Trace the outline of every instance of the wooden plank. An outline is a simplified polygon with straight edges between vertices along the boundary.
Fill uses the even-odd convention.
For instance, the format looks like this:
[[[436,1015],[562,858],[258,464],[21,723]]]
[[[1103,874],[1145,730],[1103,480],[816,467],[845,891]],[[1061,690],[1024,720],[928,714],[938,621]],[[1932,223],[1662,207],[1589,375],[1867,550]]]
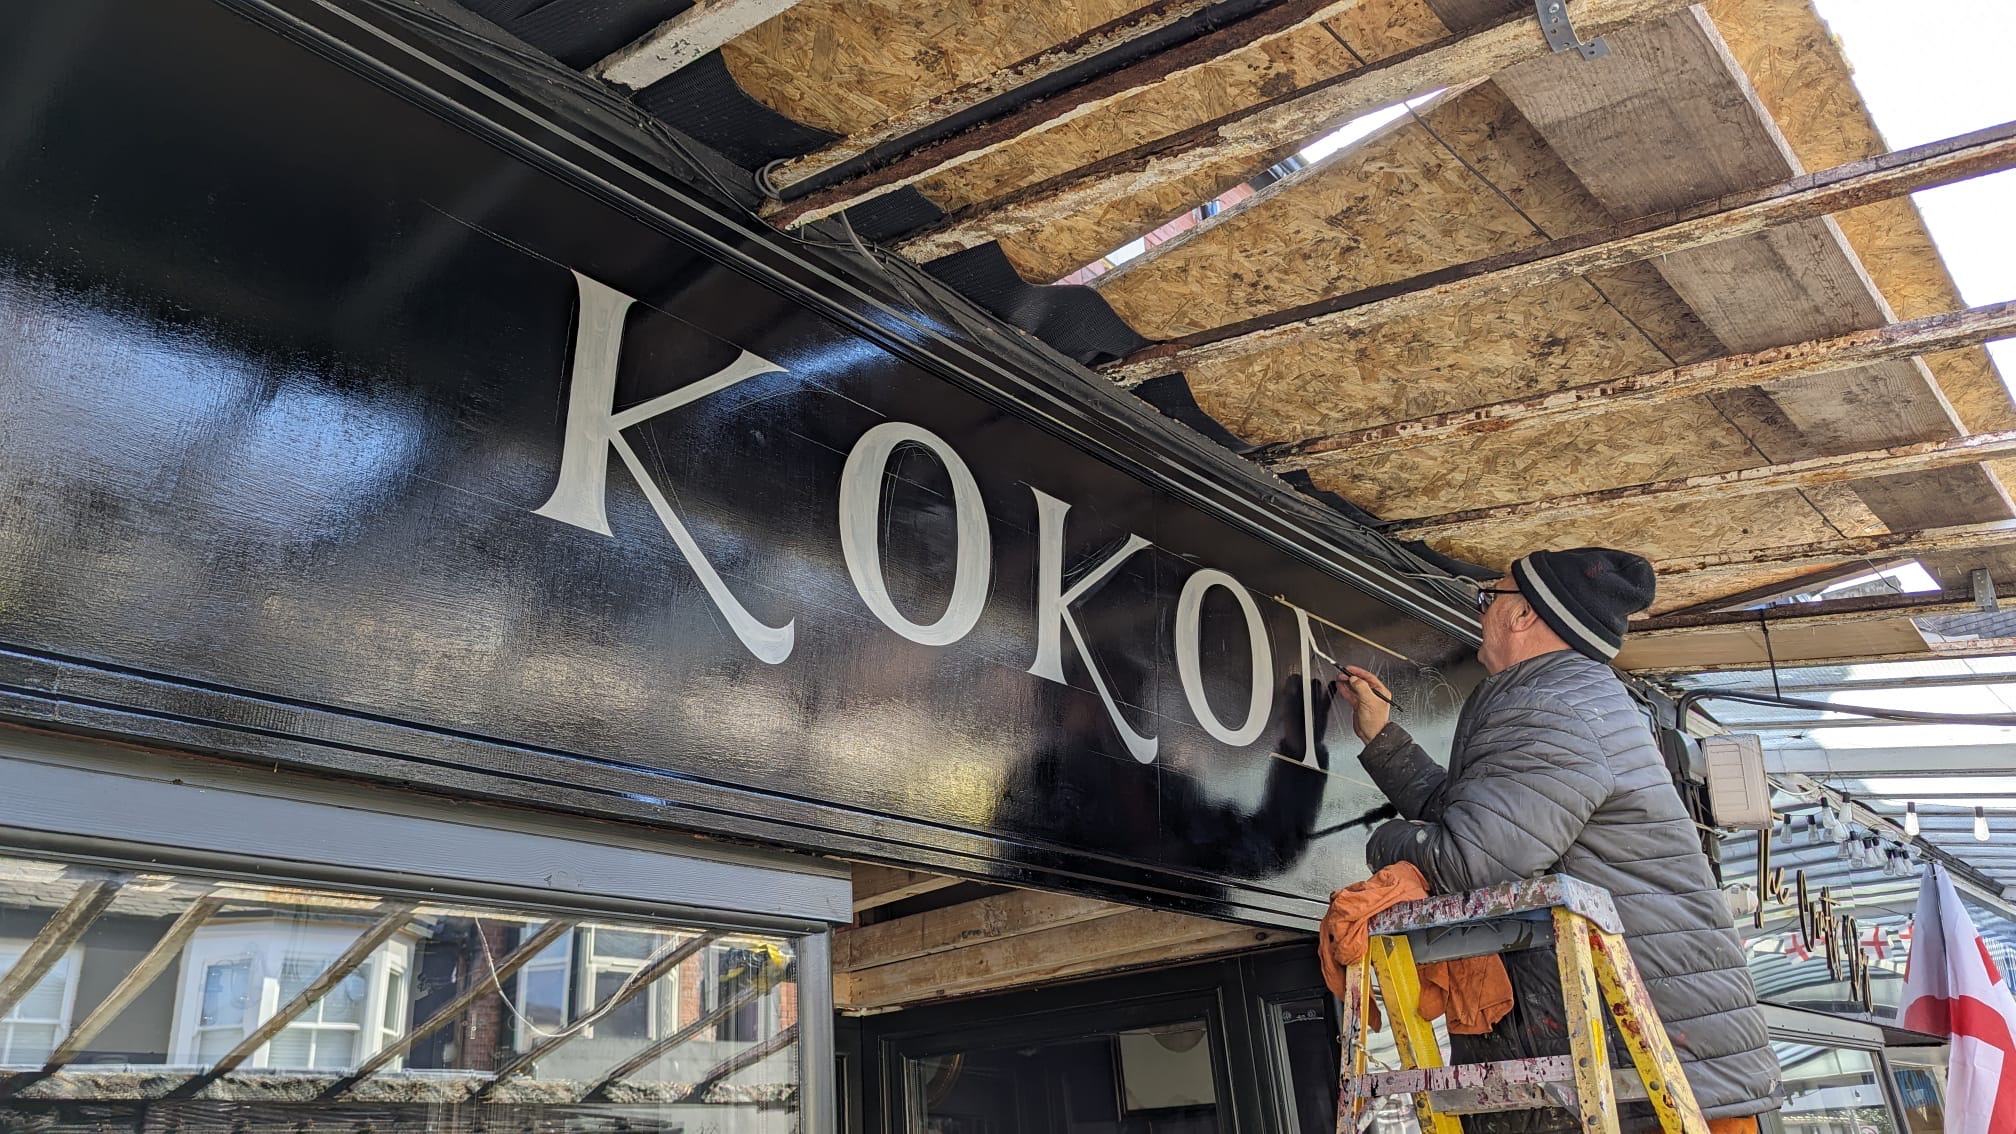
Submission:
[[[1734,497],[1904,473],[1957,467],[2016,452],[2016,430],[1791,462],[1608,489],[1399,521],[1387,527],[1388,533],[1413,538],[1437,538],[1468,529],[1498,523],[1539,518],[1555,521],[1596,516],[1621,503],[1637,501],[1669,505],[1695,504]]]
[[[52,914],[0,981],[0,1017],[4,1017],[34,988],[77,942],[116,897],[127,879],[123,874],[84,882],[65,904]]]
[[[1086,898],[1033,891],[1015,891],[875,924],[840,930],[834,935],[833,962],[836,971],[863,969],[1124,912],[1126,907]]]
[[[705,932],[662,951],[652,960],[633,973],[606,999],[591,1010],[591,1018],[605,1014],[648,990],[651,985],[676,969],[678,965],[712,945],[724,935],[719,932]],[[554,1034],[544,1037],[508,1061],[496,1071],[493,1078],[470,1097],[472,1102],[491,1093],[506,1080],[522,1072],[581,1033],[583,1021],[576,1021]]]
[[[836,981],[836,1001],[852,1010],[883,1008],[976,994],[1133,965],[1155,963],[1199,955],[1195,950],[1208,944],[1213,950],[1249,947],[1287,938],[1286,931],[1231,926],[1225,923],[1159,911],[1135,910],[844,974],[844,980]]]
[[[1721,632],[1734,628],[1751,628],[1767,621],[1774,631],[1782,627],[1876,621],[1979,611],[1974,600],[1936,592],[1930,594],[1905,596],[1879,595],[1782,605],[1747,611],[1687,613],[1640,619],[1628,624],[1627,636],[1640,641]]]
[[[961,879],[875,864],[853,864],[853,909],[856,914],[958,884]]]
[[[665,78],[766,21],[792,8],[800,0],[695,0],[690,7],[667,20],[646,35],[606,57],[589,69],[589,74],[629,90],[640,90]]]
[[[1875,363],[1975,345],[2016,334],[2016,300],[1846,334],[1740,354],[1454,411],[1266,447],[1248,455],[1278,472],[1315,467],[1325,458],[1384,454],[1530,424],[1566,424],[1627,408],[1656,406],[1704,394],[1759,385],[1790,378],[1839,373]]]
[[[168,1097],[187,1097],[239,1067],[316,1003],[338,984],[368,961],[379,948],[409,925],[418,903],[394,903],[380,919],[362,933],[310,983],[208,1069],[176,1087]]]
[[[1196,15],[1215,0],[1158,0],[978,79],[938,94],[801,157],[789,159],[768,174],[772,187],[782,191],[830,173],[833,169],[945,119],[971,110],[996,98],[1079,65]],[[794,218],[787,205],[780,203],[765,207],[765,212],[779,227],[789,228],[806,221]],[[1081,85],[1050,97],[1069,97],[1085,88]]]
[[[1920,637],[1920,648],[1858,648],[1851,644],[1847,647],[1788,659],[1781,657],[1780,664],[1819,665],[1842,665],[1905,661],[1929,661],[2016,656],[2016,636],[1927,643]],[[1734,657],[1692,661],[1673,661],[1661,658],[1630,658],[1620,652],[1617,667],[1649,679],[1667,679],[1698,674],[1764,669],[1763,658]]]
[[[226,899],[213,895],[196,899],[187,907],[140,960],[90,1013],[68,1033],[47,1059],[44,1070],[52,1073],[88,1050],[91,1042],[153,984],[175,961],[192,935],[228,903]]]
[[[500,995],[503,984],[547,948],[574,930],[580,923],[575,919],[557,918],[548,921],[491,969],[471,976],[470,985],[423,1021],[411,1027],[321,1094],[319,1100],[348,1094],[357,1084],[404,1054],[417,1042],[453,1022],[476,1001],[487,995]]]
[[[911,152],[871,171],[764,211],[774,225],[787,230],[830,216],[900,189],[917,184],[1019,144],[1027,144],[1044,133],[1214,65],[1222,56],[1249,48],[1265,46],[1343,14],[1362,4],[1365,0],[1278,0],[1227,26],[1051,96],[1031,102],[999,118]],[[771,174],[772,185],[781,188],[815,174],[804,172],[822,152],[786,163]],[[836,145],[852,148],[855,140],[850,138]],[[999,83],[999,77],[982,85],[991,88]]]
[[[1770,228],[2016,167],[2016,122],[1802,176],[1761,189],[1742,192],[1400,280],[1157,344],[1103,369],[1124,386],[1203,362],[1240,358],[1313,337],[1333,336],[1453,307],[1505,298],[1528,289],[1765,231]]]
[[[958,212],[941,225],[897,245],[901,254],[921,262],[1043,226],[1049,220],[1095,210],[1206,168],[1244,160],[1257,172],[1283,147],[1292,147],[1324,131],[1377,109],[1493,74],[1517,62],[1551,53],[1531,15],[1516,15],[1470,35],[1449,37],[1308,87],[1303,91],[1259,105],[1112,157],[990,203]],[[1567,0],[1577,27],[1598,34],[1680,8],[1673,0]]]
[[[1718,633],[1633,641],[1629,635],[1613,665],[1632,672],[1711,672],[1718,669],[1762,669],[1774,663],[1781,667],[1838,663],[1849,658],[1933,659],[1938,656],[1914,622],[1906,618],[1877,621],[1772,626],[1767,634],[1762,626],[1729,627]]]
[[[2016,545],[2016,523],[1997,521],[1988,523],[1882,533],[1865,536],[1659,560],[1654,567],[1661,576],[1753,571],[1763,568],[1821,568],[1847,561],[1880,558],[1890,560],[1950,552],[1980,550]]]

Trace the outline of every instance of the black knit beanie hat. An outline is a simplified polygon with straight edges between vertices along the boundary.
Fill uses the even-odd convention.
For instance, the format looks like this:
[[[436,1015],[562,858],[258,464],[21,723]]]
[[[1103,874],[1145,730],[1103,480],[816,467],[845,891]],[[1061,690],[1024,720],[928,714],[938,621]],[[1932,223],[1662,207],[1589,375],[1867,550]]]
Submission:
[[[1536,551],[1514,562],[1510,571],[1516,586],[1543,621],[1574,649],[1592,658],[1606,663],[1615,658],[1621,647],[1628,616],[1650,606],[1655,596],[1655,577],[1651,563],[1638,555],[1613,549],[1591,547],[1557,551]]]

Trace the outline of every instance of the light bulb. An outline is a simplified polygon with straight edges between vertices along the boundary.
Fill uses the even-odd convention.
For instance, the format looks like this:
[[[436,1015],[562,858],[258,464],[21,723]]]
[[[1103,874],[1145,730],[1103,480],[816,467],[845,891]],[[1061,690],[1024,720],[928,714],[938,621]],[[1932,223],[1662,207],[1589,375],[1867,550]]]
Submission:
[[[1985,806],[1975,806],[1974,836],[1977,841],[1987,842],[1990,838],[1990,832],[1985,812]]]
[[[1904,822],[1904,830],[1907,836],[1916,838],[1920,832],[1919,818],[1915,802],[1909,802],[1907,806]]]

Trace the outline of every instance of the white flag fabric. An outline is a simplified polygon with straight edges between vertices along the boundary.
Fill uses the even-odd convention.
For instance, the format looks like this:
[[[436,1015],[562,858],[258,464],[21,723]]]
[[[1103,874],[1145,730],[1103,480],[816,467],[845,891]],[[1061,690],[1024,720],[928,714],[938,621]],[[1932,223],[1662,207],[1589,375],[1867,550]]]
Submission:
[[[1902,1025],[1925,1033],[1950,1036],[1951,1046],[1945,1113],[1945,1134],[2009,1134],[2016,1131],[2016,1002],[1961,901],[1946,871],[1935,865],[1926,869],[1917,905],[1900,1014]]]

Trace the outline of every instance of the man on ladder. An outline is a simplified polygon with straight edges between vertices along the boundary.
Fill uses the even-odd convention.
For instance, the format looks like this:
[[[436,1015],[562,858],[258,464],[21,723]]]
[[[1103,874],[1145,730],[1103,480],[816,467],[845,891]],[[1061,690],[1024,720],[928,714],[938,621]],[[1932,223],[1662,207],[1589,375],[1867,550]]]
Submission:
[[[1619,650],[1628,616],[1651,605],[1655,576],[1645,559],[1608,548],[1535,552],[1515,562],[1508,576],[1478,593],[1483,636],[1479,657],[1488,673],[1463,707],[1446,773],[1390,717],[1388,692],[1375,675],[1353,666],[1337,681],[1338,692],[1354,709],[1354,729],[1366,745],[1360,761],[1401,814],[1373,833],[1367,851],[1371,870],[1406,861],[1420,870],[1435,893],[1458,893],[1556,872],[1610,891],[1628,944],[1704,1114],[1719,1132],[1756,1130],[1753,1116],[1776,1108],[1779,1071],[1732,919],[1654,738],[1610,662]],[[1478,1063],[1567,1053],[1559,971],[1551,950],[1533,949],[1504,956],[1516,997],[1513,1009],[1488,1035],[1451,1037],[1453,1062]],[[1464,1119],[1465,1134],[1538,1134],[1581,1129],[1566,1109],[1473,1115]],[[1656,1128],[1649,1111],[1626,1111],[1624,1129]]]

